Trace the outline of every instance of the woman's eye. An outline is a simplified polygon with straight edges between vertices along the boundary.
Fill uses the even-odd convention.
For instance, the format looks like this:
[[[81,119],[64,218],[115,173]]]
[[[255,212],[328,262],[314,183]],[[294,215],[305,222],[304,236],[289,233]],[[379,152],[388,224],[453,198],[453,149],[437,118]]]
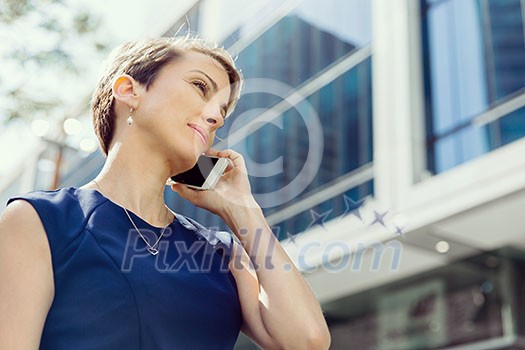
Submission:
[[[203,94],[206,95],[208,91],[208,87],[206,83],[201,81],[194,81],[193,84],[202,91]]]

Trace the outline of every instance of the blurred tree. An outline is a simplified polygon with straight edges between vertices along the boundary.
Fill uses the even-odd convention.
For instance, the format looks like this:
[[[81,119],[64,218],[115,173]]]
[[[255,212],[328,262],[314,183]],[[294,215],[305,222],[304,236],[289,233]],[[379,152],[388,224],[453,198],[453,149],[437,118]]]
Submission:
[[[3,128],[17,123],[10,123],[16,121],[24,123],[39,119],[46,120],[50,129],[42,136],[49,146],[42,157],[52,159],[55,164],[54,177],[49,188],[55,188],[59,185],[64,151],[69,145],[62,123],[66,118],[83,116],[88,109],[90,94],[94,87],[99,64],[107,54],[108,48],[113,45],[111,33],[104,29],[102,17],[93,11],[95,3],[88,0],[1,0],[0,5],[0,83],[0,135]]]
[[[86,107],[89,91],[93,89],[94,83],[92,79],[97,65],[107,53],[111,38],[103,29],[102,18],[86,7],[88,2],[61,0],[2,0],[0,5],[0,58],[2,65],[0,72],[0,120],[7,123],[13,120],[21,120],[46,119],[52,122],[76,114],[78,110]]]

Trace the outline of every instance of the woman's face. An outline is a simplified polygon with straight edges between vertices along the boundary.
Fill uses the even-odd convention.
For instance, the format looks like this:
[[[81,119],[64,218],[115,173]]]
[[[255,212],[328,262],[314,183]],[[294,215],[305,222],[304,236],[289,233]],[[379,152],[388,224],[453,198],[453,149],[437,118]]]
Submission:
[[[217,129],[223,125],[230,93],[230,86],[228,74],[219,63],[207,55],[193,51],[187,51],[182,58],[163,67],[148,90],[143,90],[140,99],[140,103],[134,118],[144,135],[146,140],[155,151],[169,152],[169,158],[178,162],[185,161],[188,168],[194,165],[198,156],[209,149],[213,142]]]

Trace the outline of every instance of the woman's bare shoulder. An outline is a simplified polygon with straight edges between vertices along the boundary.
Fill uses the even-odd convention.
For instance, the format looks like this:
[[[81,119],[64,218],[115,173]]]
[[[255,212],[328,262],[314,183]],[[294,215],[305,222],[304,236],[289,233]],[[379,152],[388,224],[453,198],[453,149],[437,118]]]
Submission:
[[[9,239],[22,240],[28,239],[36,243],[44,241],[47,241],[44,228],[37,212],[33,206],[27,200],[19,199],[11,202],[5,209],[0,217],[0,241]]]
[[[3,311],[0,315],[0,348],[38,348],[43,327],[46,318],[54,296],[54,283],[50,249],[44,229],[37,212],[29,202],[22,200],[15,200],[6,207],[0,218],[0,298]]]
[[[32,205],[28,201],[21,199],[17,199],[9,203],[5,209],[0,217],[0,224],[2,224],[8,220],[16,220],[31,219],[31,215],[36,219],[38,219],[38,215],[36,211]],[[28,216],[25,218],[22,216]]]
[[[39,264],[51,264],[51,254],[49,244],[44,227],[36,210],[28,201],[22,200],[15,200],[8,205],[0,217],[0,262],[3,266],[6,258],[13,258],[13,255],[27,258],[32,261],[38,261]]]

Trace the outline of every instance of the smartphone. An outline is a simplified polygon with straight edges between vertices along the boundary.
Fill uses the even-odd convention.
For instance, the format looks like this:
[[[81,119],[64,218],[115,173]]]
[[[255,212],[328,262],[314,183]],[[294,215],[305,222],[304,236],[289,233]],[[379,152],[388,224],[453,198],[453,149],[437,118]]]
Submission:
[[[173,182],[180,183],[197,190],[208,190],[213,188],[220,178],[226,169],[229,163],[228,158],[223,158],[204,155],[201,155],[194,167],[184,172],[171,177],[169,178]]]

